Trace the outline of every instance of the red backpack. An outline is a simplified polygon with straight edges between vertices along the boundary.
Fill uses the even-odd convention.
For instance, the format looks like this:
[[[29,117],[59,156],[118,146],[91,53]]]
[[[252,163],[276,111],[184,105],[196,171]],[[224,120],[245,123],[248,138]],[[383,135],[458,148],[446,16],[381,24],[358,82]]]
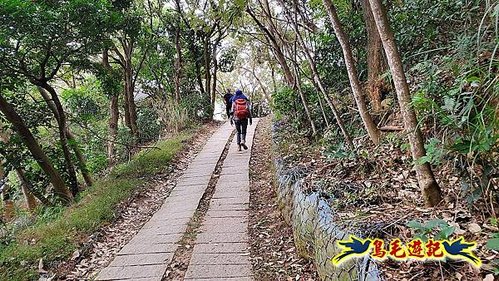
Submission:
[[[247,119],[249,116],[249,111],[248,107],[247,100],[241,98],[234,101],[235,105],[234,115],[239,119]]]

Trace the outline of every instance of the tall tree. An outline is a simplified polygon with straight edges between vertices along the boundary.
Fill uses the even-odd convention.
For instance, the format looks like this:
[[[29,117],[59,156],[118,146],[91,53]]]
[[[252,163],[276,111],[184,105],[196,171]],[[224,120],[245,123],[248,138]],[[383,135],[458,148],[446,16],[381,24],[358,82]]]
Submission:
[[[139,135],[139,131],[137,123],[137,108],[135,100],[135,90],[138,78],[148,53],[148,47],[140,44],[141,36],[144,36],[144,32],[142,19],[140,15],[135,13],[134,6],[131,6],[126,12],[126,16],[123,27],[118,33],[116,37],[117,42],[112,49],[113,53],[111,56],[116,64],[121,66],[124,84],[123,92],[124,104],[123,102],[124,109],[125,125],[129,128],[131,133],[134,137],[134,141],[138,141]],[[133,57],[139,55],[139,59],[135,62]]]
[[[37,202],[35,197],[33,193],[32,192],[33,188],[31,187],[29,182],[27,181],[22,169],[18,168],[17,167],[16,172],[16,173],[20,182],[21,188],[21,190],[24,196],[26,202],[26,206],[30,212],[32,212],[36,209],[37,205]]]
[[[284,74],[286,84],[294,91],[298,93],[308,121],[312,130],[314,136],[317,132],[315,124],[310,112],[305,95],[301,88],[299,90],[301,83],[297,77],[299,69],[297,66],[296,56],[292,59],[285,56],[286,41],[282,38],[274,21],[274,17],[270,8],[268,1],[264,0],[259,3],[263,16],[264,22],[258,18],[253,10],[248,6],[246,10],[266,38],[270,46],[270,48],[274,56],[277,60]],[[289,61],[293,64],[294,72],[288,62]],[[293,54],[296,55],[296,43]]]
[[[50,160],[42,149],[25,123],[21,116],[17,113],[12,105],[0,94],[0,110],[8,121],[12,124],[14,129],[19,135],[30,152],[39,165],[46,174],[54,188],[56,194],[67,202],[72,202],[73,198],[72,194],[66,186],[58,171],[55,169]]]
[[[404,70],[401,58],[397,48],[393,33],[389,25],[385,10],[380,0],[369,0],[376,24],[387,58],[392,75],[399,104],[404,121],[405,129],[408,134],[408,139],[411,146],[411,150],[412,156],[415,162],[415,168],[419,184],[425,203],[430,206],[436,206],[441,200],[441,190],[434,176],[429,163],[419,163],[420,159],[426,154],[423,137],[419,128],[415,112],[411,105],[411,97]]]
[[[357,70],[353,56],[351,47],[347,36],[343,29],[334,5],[331,0],[323,0],[324,7],[325,7],[333,27],[334,31],[341,46],[345,63],[353,95],[365,127],[373,143],[378,145],[380,137],[380,132],[369,113],[364,97],[358,76]]]
[[[89,55],[94,54],[102,42],[106,41],[107,34],[114,26],[114,18],[110,13],[108,2],[99,0],[71,1],[29,2],[13,0],[0,6],[0,14],[4,15],[0,20],[0,48],[5,51],[0,54],[0,67],[5,70],[11,75],[19,75],[31,83],[46,90],[50,96],[46,101],[49,108],[53,106],[53,114],[58,124],[59,137],[71,189],[74,195],[78,192],[78,185],[75,167],[69,147],[68,141],[71,137],[68,133],[67,117],[58,94],[53,86],[53,82],[64,64],[71,64],[76,65],[88,60]],[[86,17],[81,17],[81,11],[85,11]],[[85,160],[79,156],[79,160]],[[96,26],[100,27],[97,31]]]
[[[93,184],[93,180],[87,167],[86,160],[82,152],[79,147],[76,139],[67,124],[64,126],[65,130],[64,137],[65,135],[67,145],[65,149],[69,147],[72,149],[77,159],[77,164],[82,174],[84,179],[87,186],[91,186]],[[57,120],[61,120],[60,112],[54,101],[53,96],[48,94],[46,90],[42,87],[38,87],[39,92],[45,101],[48,107],[51,111]],[[71,157],[68,149],[64,154]],[[77,189],[72,191],[74,195],[79,191]],[[73,167],[72,172],[76,177],[76,173]],[[64,116],[64,121],[66,118]]]
[[[368,75],[367,86],[367,91],[372,107],[375,112],[379,112],[381,109],[381,97],[384,87],[384,83],[381,77],[380,77],[386,69],[383,53],[382,43],[374,19],[370,6],[369,0],[362,0],[362,7],[364,20],[366,25],[367,37],[367,64],[368,68],[367,71]]]
[[[288,15],[288,19],[292,22],[298,41],[300,45],[311,70],[313,83],[316,88],[323,96],[331,110],[344,137],[347,144],[350,148],[354,148],[351,138],[346,130],[343,120],[342,120],[336,107],[333,100],[330,97],[324,86],[324,85],[317,69],[317,65],[303,37],[299,28],[299,24],[297,15],[301,13],[298,5],[298,1],[293,0],[293,10],[295,15],[294,19],[290,14],[291,9],[284,9],[288,12],[284,12]],[[284,1],[280,0],[281,4],[285,7]],[[302,19],[305,15],[301,15]],[[326,120],[327,123],[327,117]]]
[[[115,150],[115,144],[117,140],[118,134],[119,108],[119,90],[120,84],[116,80],[116,72],[110,64],[109,59],[109,51],[106,47],[103,52],[102,59],[102,68],[98,68],[102,71],[99,72],[102,82],[101,82],[103,89],[104,93],[109,97],[109,111],[108,130],[109,134],[107,144],[107,153],[108,165],[111,166],[116,163]]]

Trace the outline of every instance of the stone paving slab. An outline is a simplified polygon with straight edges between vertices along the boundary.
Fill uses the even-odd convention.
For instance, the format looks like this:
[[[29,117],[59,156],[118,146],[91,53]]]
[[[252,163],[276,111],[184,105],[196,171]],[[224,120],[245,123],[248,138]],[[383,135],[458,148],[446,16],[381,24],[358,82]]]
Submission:
[[[150,224],[146,227],[141,230],[148,233],[152,232],[158,234],[173,234],[186,232],[185,231],[188,222],[177,220],[178,223],[174,224],[164,224],[160,221],[156,221],[156,224]]]
[[[210,179],[210,176],[204,176],[206,177],[196,178],[189,178],[183,177],[177,182],[177,186],[180,187],[188,186],[192,186],[207,185]]]
[[[235,187],[248,185],[249,177],[250,176],[242,175],[244,176],[239,176],[222,174],[221,175],[220,177],[223,181],[218,182],[220,183],[220,186],[230,186]],[[223,169],[222,172],[223,174]]]
[[[165,270],[165,266],[161,264],[155,265],[146,265],[130,266],[126,266],[108,267],[104,269],[99,273],[98,280],[119,280],[143,278],[149,278],[153,279],[155,277],[160,280]]]
[[[216,198],[212,200],[213,203],[221,205],[222,204],[249,204],[249,196],[245,196],[243,197],[222,197]]]
[[[244,210],[223,211],[218,211],[212,210],[210,213],[205,216],[207,218],[212,217],[221,218],[240,217],[247,217],[248,215],[248,211]]]
[[[230,278],[232,277],[226,278],[214,277],[216,278],[187,278],[183,280],[198,281],[251,281],[254,279],[251,277],[236,277]]]
[[[251,265],[251,264],[248,258],[248,254],[244,253],[244,254],[235,253],[225,254],[215,254],[212,253],[208,254],[199,254],[193,257],[190,262],[191,265],[199,265],[228,264]]]
[[[212,281],[235,280],[241,281],[253,280],[249,258],[248,230],[249,188],[249,161],[251,153],[251,149],[241,151],[237,150],[236,140],[234,139],[224,163],[212,198],[202,226],[196,240],[185,280],[208,280]],[[247,145],[251,147],[257,119],[253,126],[248,127],[247,140]]]
[[[215,226],[230,225],[243,224],[247,224],[248,222],[248,218],[246,217],[240,218],[242,217],[230,218],[221,218],[209,217],[205,219],[204,224],[204,225],[208,226],[212,225]]]
[[[184,211],[166,210],[161,210],[156,213],[157,214],[160,216],[173,216],[181,218],[190,218],[190,216],[188,216],[192,213],[189,211]]]
[[[170,227],[168,226],[179,225],[184,225],[185,223],[185,219],[181,217],[174,217],[176,218],[169,217],[162,219],[159,217],[155,217],[146,223],[143,227],[143,229],[154,228],[162,227],[165,226]]]
[[[220,243],[224,242],[229,243],[243,242],[241,241],[247,242],[248,240],[248,235],[245,231],[240,233],[231,233],[231,235],[227,235],[226,233],[202,233],[197,236],[196,242],[201,244],[202,243]]]
[[[227,204],[223,205],[218,205],[213,207],[212,210],[217,211],[241,211],[248,210],[249,208],[247,204],[236,204],[228,205],[230,204]]]
[[[122,248],[118,254],[118,256],[120,255],[139,254],[162,253],[172,253],[176,251],[177,245],[173,244],[154,244],[153,245],[151,241],[146,241],[143,243],[134,243],[132,244],[130,243],[126,245]]]
[[[150,231],[152,232],[144,232],[143,235],[139,236],[135,236],[130,242],[130,244],[135,244],[146,243],[145,241],[152,241],[147,243],[149,243],[156,244],[172,244],[177,242],[182,238],[183,234],[184,233],[166,234],[159,234],[155,231]]]
[[[252,275],[251,266],[247,264],[238,265],[224,264],[215,264],[213,265],[195,265],[189,266],[188,270],[185,277],[186,279],[193,278],[218,278],[222,277],[226,278],[235,277],[247,277]]]
[[[181,200],[188,200],[192,199],[199,198],[199,191],[203,191],[202,190],[200,186],[181,186],[179,190],[173,191],[171,193],[169,198],[176,201]],[[173,198],[175,197],[182,197],[180,198]]]
[[[178,180],[171,197],[166,198],[162,206],[135,236],[118,253],[114,260],[98,274],[96,280],[149,280],[160,281],[178,246],[178,242],[186,231],[187,225],[198,206],[203,194],[206,189],[218,161],[233,130],[228,121],[212,135],[201,151],[193,160]]]
[[[247,231],[247,224],[241,223],[237,223],[239,224],[229,225],[226,224],[222,225],[203,225],[201,228],[202,231],[208,232],[214,234],[223,233],[227,233],[225,234],[230,235],[233,233],[239,233]]]
[[[217,189],[213,195],[213,199],[232,198],[237,198],[242,196],[240,195],[244,193],[243,197],[249,197],[249,195],[244,195],[249,192],[249,188],[248,187],[242,188],[235,188],[223,187],[225,188]]]
[[[249,192],[249,187],[240,188],[240,187],[235,188],[233,187],[222,187],[216,191],[216,194],[227,194],[238,193],[242,193]]]
[[[224,189],[240,189],[247,190],[249,193],[249,185],[246,185],[245,182],[234,181],[234,179],[231,180],[233,181],[226,181],[219,184],[217,184],[217,190]],[[231,178],[227,179],[230,180]]]
[[[247,203],[235,203],[228,200],[230,199],[234,199],[232,198],[225,198],[227,201],[216,200],[213,205],[213,210],[217,210],[218,208],[233,207],[231,206],[242,208],[248,208],[249,204]]]
[[[195,249],[193,251],[193,256],[194,254],[203,253],[220,253],[218,254],[227,253],[249,253],[248,246],[248,244],[244,242],[227,243],[223,242],[224,243],[200,243],[195,245]]]
[[[166,261],[172,258],[174,253],[152,253],[148,254],[137,254],[125,255],[117,256],[115,259],[118,263],[124,266],[145,265],[163,264]]]

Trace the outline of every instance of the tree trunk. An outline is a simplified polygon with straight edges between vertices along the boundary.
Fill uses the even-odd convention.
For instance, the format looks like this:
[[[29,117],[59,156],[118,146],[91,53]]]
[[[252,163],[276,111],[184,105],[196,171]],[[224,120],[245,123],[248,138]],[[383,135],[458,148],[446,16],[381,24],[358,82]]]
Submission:
[[[28,182],[26,180],[24,176],[22,178],[19,173],[20,169],[16,169],[17,174],[21,184],[21,189],[24,196],[26,202],[26,206],[29,211],[32,212],[36,209],[37,205],[37,202],[35,196],[31,193],[31,189]]]
[[[277,91],[277,85],[275,75],[275,69],[273,64],[271,64],[271,73],[273,89],[273,91],[274,95]]]
[[[10,189],[8,182],[5,182],[1,193],[0,193],[2,201],[3,209],[3,214],[0,214],[0,224],[4,221],[10,221],[13,219],[15,211],[14,206],[14,204],[11,198]],[[0,179],[4,179],[6,177],[3,166],[2,161],[0,161]]]
[[[125,86],[124,90],[125,94],[125,120],[128,113],[128,122],[127,126],[129,127],[134,138],[134,141],[137,142],[139,135],[137,123],[137,114],[135,101],[134,96],[133,69],[132,58],[133,52],[132,43],[128,42],[124,44],[125,48],[124,52],[125,58],[125,64],[124,74]]]
[[[107,144],[107,157],[109,166],[113,166],[115,163],[115,143],[117,139],[118,131],[119,109],[119,105],[118,100],[119,98],[118,93],[111,93],[109,109],[110,115],[108,122],[108,128],[109,134]],[[109,74],[112,70],[112,68],[109,62],[108,50],[106,49],[103,53],[102,63],[104,67]]]
[[[43,194],[39,192],[35,189],[33,187],[28,181],[24,172],[20,167],[16,167],[15,169],[22,186],[23,186],[30,195],[37,199],[45,206],[53,206],[53,205]],[[24,189],[22,193],[25,193]],[[36,205],[36,201],[35,199],[35,203]],[[29,202],[28,205],[30,204]]]
[[[108,123],[109,133],[109,139],[107,145],[107,150],[108,162],[109,166],[113,166],[116,162],[115,149],[115,143],[117,139],[118,131],[119,110],[118,103],[118,96],[114,94],[111,98],[109,107],[110,111],[110,115]]]
[[[175,84],[175,100],[176,104],[180,104],[180,86],[182,70],[182,51],[180,41],[180,27],[176,27],[175,38],[176,57],[175,62],[175,76],[174,80]]]
[[[15,215],[15,206],[13,201],[11,197],[9,184],[6,182],[5,184],[4,182],[4,187],[1,193],[2,200],[3,204],[3,213],[1,217],[0,215],[0,222],[4,221],[9,222],[13,220]]]
[[[204,39],[203,44],[203,56],[204,60],[205,76],[205,87],[204,85],[206,96],[210,101],[210,103],[212,102],[213,98],[211,91],[211,66],[210,68],[211,62],[211,54],[209,46],[209,38],[208,36]]]
[[[277,41],[275,34],[269,31],[269,29],[264,26],[261,21],[259,21],[251,10],[247,7],[247,12],[253,19],[258,26],[269,40],[272,47],[274,56],[275,56],[282,68],[287,84],[292,88],[295,83],[295,79],[285,57],[281,47]]]
[[[331,0],[323,0],[324,5],[329,16],[334,30],[342,49],[351,86],[353,95],[365,127],[370,137],[374,144],[379,144],[380,132],[369,113],[367,108],[358,77],[354,59],[353,58],[351,46],[346,35],[343,30],[335,8]]]
[[[307,103],[304,92],[302,90],[301,85],[298,79],[299,79],[299,76],[297,74],[296,88],[300,96],[300,98],[301,100],[306,113],[307,118],[311,126],[312,132],[312,136],[315,136],[317,133],[316,127],[312,117],[308,106]]]
[[[317,132],[308,106],[306,100],[305,96],[299,84],[298,71],[297,61],[291,62],[295,64],[295,72],[294,76],[288,64],[281,46],[278,41],[278,36],[279,36],[273,27],[271,22],[271,26],[270,30],[258,19],[249,7],[246,10],[247,12],[265,35],[272,47],[274,55],[278,61],[284,73],[285,78],[286,82],[294,91],[298,91],[303,106],[312,130],[312,134],[315,136]],[[270,22],[272,20],[271,18],[270,11],[268,6],[268,2],[264,1],[262,5],[266,12]],[[296,53],[296,45],[295,47],[295,55]]]
[[[204,86],[202,81],[202,77],[201,64],[199,59],[201,55],[200,54],[198,47],[196,46],[194,42],[191,42],[191,50],[193,51],[194,55],[195,67],[196,75],[198,86],[202,95],[204,96],[205,92]]]
[[[55,90],[52,86],[45,82],[38,85],[46,90],[51,96],[51,101],[55,107],[57,111],[56,119],[58,123],[58,127],[59,131],[60,141],[64,157],[67,171],[69,178],[71,191],[74,197],[77,193],[78,195],[79,190],[75,167],[73,162],[71,153],[69,149],[67,133],[67,122],[65,113],[61,103]]]
[[[405,128],[409,134],[408,139],[411,146],[412,157],[413,157],[418,180],[425,203],[430,206],[436,206],[441,200],[441,191],[439,186],[435,179],[429,163],[419,164],[417,160],[426,155],[423,138],[418,126],[416,115],[414,110],[411,106],[411,97],[408,85],[406,79],[400,55],[397,49],[393,33],[390,28],[384,8],[379,0],[369,0],[379,34],[381,38],[388,62],[392,75],[399,104],[404,121]]]
[[[252,69],[242,68],[245,70],[250,72],[255,79],[262,90],[264,98],[264,99],[269,101],[270,100],[270,96],[265,86],[261,80],[256,73],[253,67]]]
[[[295,82],[294,84],[295,88],[298,92],[308,120],[311,126],[312,132],[312,136],[316,136],[317,132],[314,121],[311,114],[306,100],[305,95],[302,89],[301,80],[300,82],[299,68],[297,60],[297,45],[295,41],[294,48],[294,53],[295,55],[293,65],[294,63],[295,75]]]
[[[5,116],[7,120],[13,124],[14,128],[21,138],[23,142],[47,176],[54,188],[56,194],[69,203],[73,201],[73,195],[65,185],[63,180],[59,173],[54,168],[50,160],[43,151],[28,128],[25,124],[23,119],[15,110],[12,105],[7,102],[1,94],[0,97],[0,110]]]
[[[364,18],[366,23],[367,37],[367,61],[368,71],[367,91],[373,110],[378,113],[382,109],[381,102],[381,92],[383,89],[383,81],[380,77],[386,69],[386,68],[383,56],[382,42],[377,30],[373,15],[370,8],[369,0],[362,0],[362,6]]]
[[[322,116],[327,128],[330,128],[330,124],[325,111],[324,106],[321,95],[320,96],[320,91],[318,91],[319,93],[318,99],[321,112]],[[319,90],[316,83],[313,83],[316,90]]]
[[[67,128],[66,134],[70,145],[77,159],[77,163],[78,167],[80,170],[84,179],[86,186],[92,186],[93,184],[93,179],[87,166],[87,162],[84,155],[82,153],[77,141],[74,136],[72,132]]]
[[[213,83],[212,81],[211,100],[211,105],[214,111],[215,108],[216,94],[217,81],[218,63],[216,56],[217,52],[217,46],[215,45],[214,44],[212,57],[213,67],[213,72],[212,77]]]
[[[132,129],[130,113],[129,96],[126,89],[128,87],[126,84],[126,79],[123,93],[123,102],[124,116],[125,126],[129,128],[131,133]]]
[[[86,161],[79,148],[76,142],[77,142],[74,136],[66,125],[66,130],[65,134],[69,145],[72,149],[76,156],[78,161],[77,164],[84,178],[85,182],[87,186],[92,186],[93,182],[92,178],[87,169]],[[40,93],[57,120],[59,120],[60,116],[59,112],[56,105],[51,97],[44,88],[38,87]]]
[[[353,143],[347,131],[336,107],[329,97],[329,96],[323,84],[321,79],[315,62],[308,50],[304,40],[298,28],[298,23],[295,21],[293,21],[295,31],[297,35],[298,41],[302,48],[306,58],[312,71],[313,79],[315,83],[314,84],[322,94],[332,112],[343,135],[348,146],[353,149],[354,147]],[[297,11],[297,4],[295,0],[294,5],[296,13]],[[321,98],[319,96],[320,105],[322,109],[322,105]],[[327,118],[325,118],[326,122],[327,124]]]

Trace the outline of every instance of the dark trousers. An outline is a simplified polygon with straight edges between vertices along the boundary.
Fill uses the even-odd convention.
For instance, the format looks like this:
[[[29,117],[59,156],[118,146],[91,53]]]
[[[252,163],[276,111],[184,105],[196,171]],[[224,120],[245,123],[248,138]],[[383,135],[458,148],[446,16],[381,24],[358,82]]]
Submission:
[[[235,120],[235,124],[237,132],[237,144],[241,144],[241,142],[242,140],[244,144],[245,142],[247,129],[248,123],[248,119],[243,119],[241,120]]]
[[[231,106],[226,106],[226,113],[228,118],[230,118],[231,108],[232,110]]]

